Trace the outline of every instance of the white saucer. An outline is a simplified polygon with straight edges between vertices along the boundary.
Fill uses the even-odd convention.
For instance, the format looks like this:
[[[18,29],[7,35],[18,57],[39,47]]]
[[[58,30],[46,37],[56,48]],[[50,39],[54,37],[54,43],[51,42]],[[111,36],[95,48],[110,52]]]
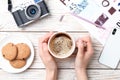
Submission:
[[[34,59],[34,49],[32,44],[30,40],[28,40],[25,36],[21,35],[10,35],[6,37],[0,41],[0,67],[5,71],[11,73],[19,73],[24,71],[28,68],[29,68],[32,63]],[[23,68],[17,69],[18,68],[13,68],[10,64],[8,60],[5,59],[2,55],[2,47],[8,43],[10,43],[10,42],[15,44],[20,43],[25,43],[29,46],[31,50],[31,54],[29,58],[27,59],[27,63],[26,64]]]

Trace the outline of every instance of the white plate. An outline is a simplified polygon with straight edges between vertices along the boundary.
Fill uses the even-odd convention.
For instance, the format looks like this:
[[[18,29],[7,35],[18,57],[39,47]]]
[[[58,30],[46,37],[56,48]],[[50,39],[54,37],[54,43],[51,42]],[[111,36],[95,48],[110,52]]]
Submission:
[[[24,71],[28,68],[29,68],[32,63],[34,59],[34,49],[32,44],[30,40],[28,40],[25,36],[21,35],[10,35],[6,37],[0,41],[0,67],[5,71],[11,73],[19,73]],[[17,69],[18,68],[13,68],[10,64],[8,60],[5,59],[2,55],[2,47],[8,43],[10,43],[10,42],[15,44],[20,43],[25,43],[29,46],[31,50],[31,54],[29,58],[27,59],[27,63],[26,64],[23,68]]]

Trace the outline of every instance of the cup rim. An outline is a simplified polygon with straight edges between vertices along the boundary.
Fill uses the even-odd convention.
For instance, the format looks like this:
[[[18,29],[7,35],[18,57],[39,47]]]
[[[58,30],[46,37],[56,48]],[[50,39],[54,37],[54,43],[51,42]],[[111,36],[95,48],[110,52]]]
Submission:
[[[48,42],[48,49],[51,55],[55,57],[56,58],[62,58],[60,59],[65,58],[66,58],[72,55],[75,49],[75,41],[73,37],[68,33],[64,32],[58,32],[54,33],[49,39]],[[50,46],[50,42],[52,38],[56,35],[60,34],[60,33],[64,34],[70,37],[72,41],[73,44],[71,50],[70,48],[70,52],[69,50],[66,55],[62,56],[55,55],[51,50],[49,44]]]

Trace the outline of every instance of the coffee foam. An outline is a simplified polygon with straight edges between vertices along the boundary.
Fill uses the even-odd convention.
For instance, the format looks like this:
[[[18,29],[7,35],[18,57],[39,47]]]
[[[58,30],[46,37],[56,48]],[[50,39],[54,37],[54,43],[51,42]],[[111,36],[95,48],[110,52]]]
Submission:
[[[64,34],[59,34],[59,35],[52,37],[54,38],[50,41],[52,41],[50,45],[51,49],[52,52],[57,55],[64,55],[69,52],[72,47],[73,43],[72,45],[72,41],[70,37]]]

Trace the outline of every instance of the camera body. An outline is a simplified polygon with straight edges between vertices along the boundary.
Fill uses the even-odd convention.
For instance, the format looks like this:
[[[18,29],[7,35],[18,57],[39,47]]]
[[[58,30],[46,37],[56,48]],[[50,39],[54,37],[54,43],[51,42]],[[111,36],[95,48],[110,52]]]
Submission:
[[[49,14],[49,10],[48,10],[47,6],[43,0],[35,0],[35,3],[31,3],[30,5],[26,6],[22,9],[14,10],[16,11],[12,12],[12,14],[18,27],[22,27],[34,21],[46,16]]]

